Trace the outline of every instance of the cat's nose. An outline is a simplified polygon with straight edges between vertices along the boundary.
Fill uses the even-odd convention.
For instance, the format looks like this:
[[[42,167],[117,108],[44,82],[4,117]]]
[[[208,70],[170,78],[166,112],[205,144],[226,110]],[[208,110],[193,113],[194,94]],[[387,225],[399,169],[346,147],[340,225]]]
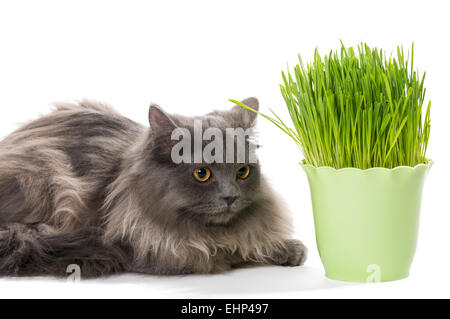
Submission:
[[[227,196],[222,198],[227,202],[228,206],[230,206],[235,202],[238,197],[239,196]]]

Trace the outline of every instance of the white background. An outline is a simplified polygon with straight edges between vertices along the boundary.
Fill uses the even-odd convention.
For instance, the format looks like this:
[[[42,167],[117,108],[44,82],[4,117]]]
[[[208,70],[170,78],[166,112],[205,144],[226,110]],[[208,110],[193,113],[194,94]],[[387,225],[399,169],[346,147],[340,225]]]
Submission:
[[[418,248],[409,278],[398,282],[373,284],[346,284],[325,279],[315,243],[309,188],[306,177],[297,163],[303,158],[294,143],[265,121],[259,120],[260,140],[263,146],[260,156],[266,174],[293,214],[298,235],[310,248],[310,256],[304,268],[267,267],[238,270],[227,274],[210,276],[160,277],[127,275],[75,284],[53,279],[0,279],[0,297],[275,297],[450,297],[448,272],[450,267],[449,157],[449,45],[447,39],[449,24],[447,1],[254,1],[42,1],[15,1],[0,2],[0,137],[5,136],[21,124],[49,111],[51,102],[91,98],[109,103],[126,116],[142,123],[147,123],[147,108],[151,101],[157,103],[169,112],[193,115],[230,107],[227,98],[242,99],[249,96],[258,96],[263,112],[271,107],[286,118],[285,108],[278,86],[281,80],[280,71],[296,63],[299,52],[305,61],[310,61],[315,46],[323,53],[339,48],[341,39],[348,47],[363,41],[393,53],[397,44],[403,44],[406,50],[415,41],[415,63],[421,72],[427,70],[427,98],[432,99],[432,129],[428,155],[436,162],[425,183]]]

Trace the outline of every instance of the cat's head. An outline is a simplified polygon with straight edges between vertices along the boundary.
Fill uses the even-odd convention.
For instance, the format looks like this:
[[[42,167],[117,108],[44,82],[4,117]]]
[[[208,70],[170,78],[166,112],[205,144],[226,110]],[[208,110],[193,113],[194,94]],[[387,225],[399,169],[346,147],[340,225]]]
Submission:
[[[149,113],[149,119],[151,130],[151,140],[146,151],[149,155],[147,165],[151,168],[149,172],[162,190],[161,200],[177,201],[177,218],[187,218],[206,224],[226,224],[230,222],[255,202],[260,194],[261,175],[260,168],[255,155],[256,147],[253,128],[255,123],[256,113],[244,109],[237,105],[227,111],[216,111],[199,117],[188,117],[177,115],[169,115],[157,106],[151,105]],[[242,102],[258,111],[258,102],[256,98],[248,98]]]

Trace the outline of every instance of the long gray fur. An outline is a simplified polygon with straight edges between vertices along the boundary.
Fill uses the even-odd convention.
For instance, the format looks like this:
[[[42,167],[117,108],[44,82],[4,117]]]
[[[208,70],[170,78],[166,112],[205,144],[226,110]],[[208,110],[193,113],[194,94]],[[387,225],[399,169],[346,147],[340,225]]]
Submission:
[[[228,127],[253,127],[256,115],[237,106],[228,111],[216,111],[201,117],[190,118],[178,115],[169,115],[156,106],[149,108],[149,129],[120,115],[110,108],[100,103],[85,101],[77,104],[59,104],[55,111],[20,128],[0,142],[0,275],[28,276],[33,275],[65,276],[68,264],[79,264],[83,278],[102,276],[125,271],[158,274],[217,273],[248,263],[274,264],[294,266],[302,264],[306,258],[306,248],[300,241],[291,239],[291,223],[261,173],[259,164],[252,164],[251,176],[244,181],[236,181],[235,172],[242,164],[208,164],[214,174],[214,180],[201,184],[193,179],[192,172],[199,164],[174,164],[169,156],[173,142],[169,137],[173,128],[182,127],[192,130],[194,119],[201,119],[204,127],[217,127],[223,130]],[[223,199],[231,190],[237,199],[226,212]],[[259,104],[254,97],[243,101],[257,110]]]

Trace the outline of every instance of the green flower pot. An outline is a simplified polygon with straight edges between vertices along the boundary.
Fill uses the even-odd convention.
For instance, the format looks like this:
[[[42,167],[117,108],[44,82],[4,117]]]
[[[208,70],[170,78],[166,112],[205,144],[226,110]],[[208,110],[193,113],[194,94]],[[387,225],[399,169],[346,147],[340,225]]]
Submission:
[[[382,168],[359,169],[353,168],[336,169],[329,167],[316,167],[301,162],[301,164],[307,175],[310,186],[318,250],[328,278],[343,281],[361,282],[398,280],[407,277],[415,253],[418,231],[422,189],[425,177],[432,164],[432,161],[412,167],[401,166],[392,169]]]

